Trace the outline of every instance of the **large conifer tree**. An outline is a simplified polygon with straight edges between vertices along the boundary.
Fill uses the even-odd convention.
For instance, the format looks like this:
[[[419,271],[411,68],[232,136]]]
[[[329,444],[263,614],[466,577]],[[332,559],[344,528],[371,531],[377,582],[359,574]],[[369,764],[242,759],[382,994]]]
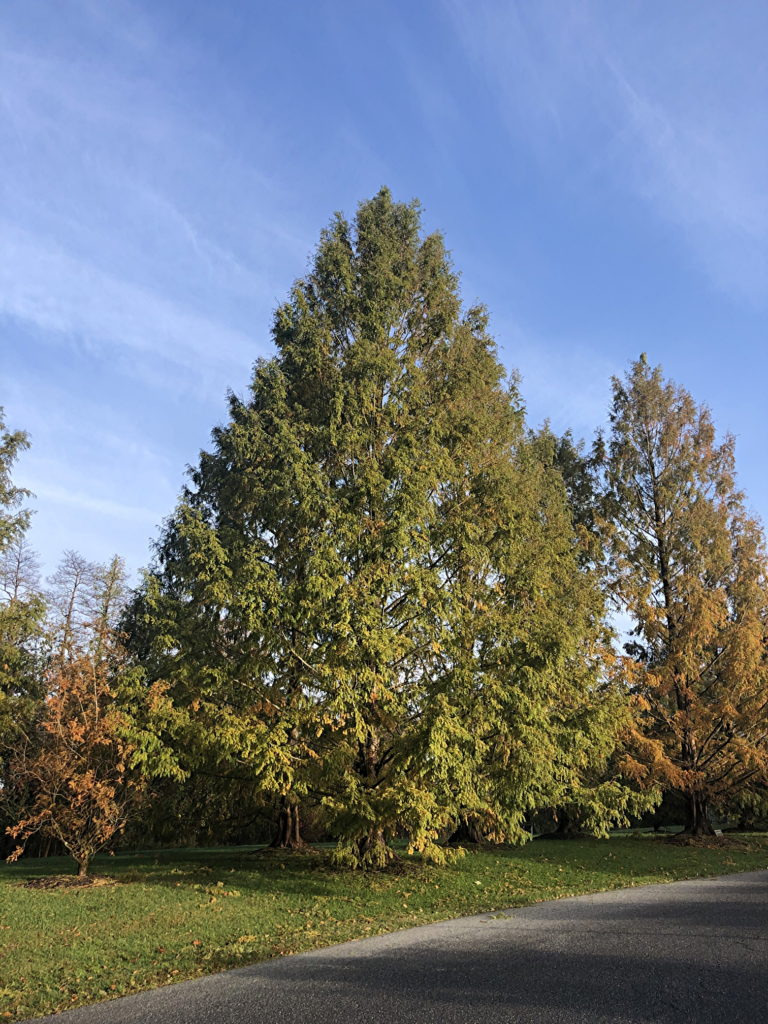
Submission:
[[[297,841],[294,807],[309,791],[322,801],[329,827],[340,837],[339,859],[356,866],[381,866],[391,857],[390,838],[406,832],[414,849],[440,858],[437,840],[461,818],[480,820],[484,834],[520,840],[524,816],[537,806],[559,802],[589,756],[589,729],[606,736],[615,728],[597,694],[601,599],[591,574],[582,568],[560,473],[525,434],[516,382],[506,381],[481,307],[462,310],[457,281],[439,235],[421,236],[418,204],[399,204],[384,190],[360,207],[352,225],[338,214],[323,233],[311,269],[275,314],[273,333],[277,356],[257,365],[247,400],[230,397],[230,422],[215,432],[158,547],[158,564],[147,580],[142,609],[158,671],[173,679],[177,701],[189,704],[191,733],[208,738],[208,755],[245,764],[284,804],[281,842]]]
[[[726,804],[768,779],[768,694],[766,557],[761,527],[748,512],[734,482],[734,444],[732,436],[718,444],[709,410],[695,404],[689,393],[664,379],[660,367],[652,368],[643,355],[623,380],[615,380],[610,436],[605,467],[611,585],[621,608],[631,617],[634,634],[625,666],[630,684],[639,699],[641,744],[646,768],[666,788],[683,796],[687,809],[686,830],[698,834],[711,831],[707,807]]]

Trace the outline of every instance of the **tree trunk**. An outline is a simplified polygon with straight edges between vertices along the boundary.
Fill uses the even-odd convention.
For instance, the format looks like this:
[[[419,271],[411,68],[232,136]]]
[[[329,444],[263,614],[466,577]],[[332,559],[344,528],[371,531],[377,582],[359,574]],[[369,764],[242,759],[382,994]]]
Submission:
[[[560,808],[557,812],[557,823],[556,834],[563,838],[576,838],[579,834],[579,830],[577,824],[565,808]]]
[[[467,843],[480,844],[484,842],[484,837],[478,822],[476,819],[472,819],[462,818],[459,824],[448,840],[449,844],[458,844]]]
[[[684,830],[684,834],[697,836],[714,835],[714,830],[709,820],[706,797],[701,792],[684,793],[686,809],[686,818]]]
[[[739,817],[736,831],[743,832],[756,831],[758,828],[757,816],[754,812],[742,810]]]
[[[364,869],[376,869],[385,867],[396,857],[387,843],[382,825],[373,825],[367,834],[356,840],[358,862],[358,866]],[[372,728],[368,733],[364,743],[360,744],[358,760],[358,768],[369,788],[373,791],[379,781],[380,738]]]
[[[288,797],[283,796],[281,802],[276,831],[270,846],[276,849],[301,849],[306,845],[301,836],[300,811],[298,805],[290,801]]]
[[[395,854],[387,844],[385,838],[383,828],[373,828],[369,833],[357,841],[357,849],[360,866],[364,868],[384,868],[395,858]]]
[[[555,808],[555,815],[556,826],[553,831],[540,834],[535,838],[546,840],[565,840],[583,838],[585,834],[579,827],[577,820],[572,817],[564,807]]]
[[[89,861],[90,859],[88,855],[84,855],[75,858],[77,863],[78,871],[77,870],[78,877],[85,877],[88,875]]]

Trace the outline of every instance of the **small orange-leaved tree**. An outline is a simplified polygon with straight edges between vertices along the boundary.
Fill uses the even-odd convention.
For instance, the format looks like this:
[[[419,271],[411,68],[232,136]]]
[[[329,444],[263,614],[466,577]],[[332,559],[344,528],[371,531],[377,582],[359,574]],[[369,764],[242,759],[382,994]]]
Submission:
[[[9,770],[15,787],[26,794],[26,815],[6,832],[20,843],[8,859],[14,861],[23,853],[25,842],[38,831],[61,842],[76,862],[79,876],[87,876],[91,858],[122,831],[141,785],[140,776],[129,767],[136,747],[130,738],[130,719],[119,706],[113,686],[114,662],[82,652],[70,659],[56,658],[49,669],[48,693],[37,728],[16,743]]]

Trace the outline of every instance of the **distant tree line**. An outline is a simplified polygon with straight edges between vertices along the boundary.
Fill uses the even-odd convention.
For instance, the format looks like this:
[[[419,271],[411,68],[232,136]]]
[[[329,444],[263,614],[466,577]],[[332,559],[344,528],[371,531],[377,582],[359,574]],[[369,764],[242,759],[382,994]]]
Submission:
[[[28,439],[0,425],[0,818],[6,855],[67,849],[85,874],[96,850],[118,843],[267,842],[294,849],[310,838],[333,838],[337,863],[358,868],[384,867],[398,839],[430,861],[444,861],[456,841],[523,842],[544,814],[563,835],[582,830],[599,836],[674,798],[690,834],[711,832],[711,810],[760,817],[768,789],[768,591],[763,533],[735,485],[733,438],[718,440],[708,411],[641,357],[614,386],[609,425],[589,450],[569,436],[527,428],[518,382],[501,368],[483,307],[463,307],[455,274],[439,234],[423,235],[418,204],[399,204],[383,189],[348,221],[339,214],[322,233],[311,267],[273,316],[274,358],[257,362],[246,398],[229,395],[229,421],[215,429],[156,544],[154,560],[137,588],[129,590],[122,561],[97,566],[69,551],[45,588],[26,540],[28,495],[12,482],[12,468]]]

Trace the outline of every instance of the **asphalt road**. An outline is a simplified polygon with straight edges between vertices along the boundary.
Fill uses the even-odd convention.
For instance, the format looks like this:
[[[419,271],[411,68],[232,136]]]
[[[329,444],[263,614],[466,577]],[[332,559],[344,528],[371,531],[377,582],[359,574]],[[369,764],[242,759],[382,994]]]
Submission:
[[[670,1022],[676,1024],[768,1024],[768,872],[757,872],[640,888],[549,902],[528,908],[465,918],[354,942],[171,986],[43,1019],[58,1024],[351,1024],[550,1024]]]

